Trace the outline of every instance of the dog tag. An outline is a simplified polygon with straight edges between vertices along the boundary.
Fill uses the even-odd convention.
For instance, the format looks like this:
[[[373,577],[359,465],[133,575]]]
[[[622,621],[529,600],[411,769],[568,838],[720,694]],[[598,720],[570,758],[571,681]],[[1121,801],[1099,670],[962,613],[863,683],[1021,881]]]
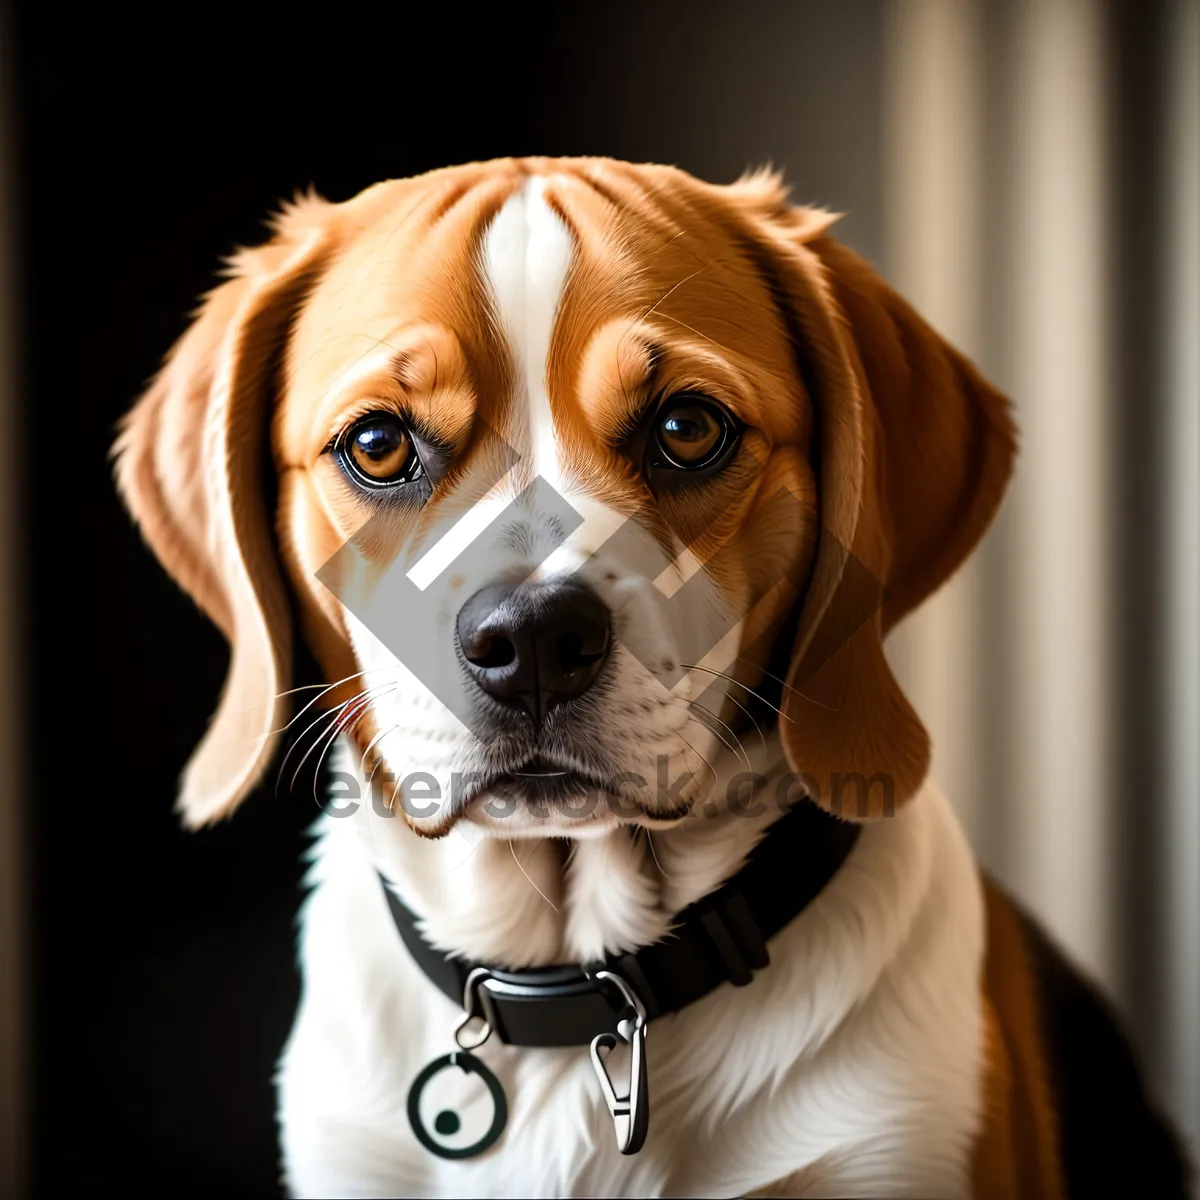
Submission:
[[[425,1149],[437,1156],[448,1159],[464,1159],[479,1155],[492,1146],[502,1134],[507,1120],[507,1106],[505,1094],[499,1081],[483,1062],[468,1051],[456,1050],[429,1063],[415,1079],[408,1095],[407,1110],[409,1121],[415,1135]],[[425,1124],[421,1112],[421,1097],[426,1088],[435,1077],[448,1070],[457,1070],[477,1077],[486,1085],[492,1104],[493,1114],[490,1126],[480,1139],[464,1147],[452,1147],[436,1140]],[[434,1132],[444,1137],[451,1137],[462,1128],[462,1116],[451,1107],[438,1112],[434,1121]]]

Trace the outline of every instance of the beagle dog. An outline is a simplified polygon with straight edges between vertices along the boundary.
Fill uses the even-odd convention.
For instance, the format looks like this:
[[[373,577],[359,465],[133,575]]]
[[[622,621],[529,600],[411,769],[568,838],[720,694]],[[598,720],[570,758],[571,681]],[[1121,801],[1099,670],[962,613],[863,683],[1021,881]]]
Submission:
[[[376,185],[344,204],[304,196],[282,210],[265,245],[239,253],[122,427],[115,450],[118,489],[160,563],[229,639],[232,660],[220,704],[182,779],[178,810],[190,829],[226,818],[265,774],[294,711],[285,779],[306,759],[326,770],[299,941],[304,993],[277,1075],[283,1185],[293,1195],[1066,1197],[1122,1181],[1156,1196],[1184,1194],[1186,1165],[1104,1004],[976,864],[951,806],[927,777],[929,739],[883,656],[884,635],[957,569],[989,524],[1008,482],[1015,443],[1007,402],[860,259],[830,236],[833,214],[791,205],[777,175],[761,172],[715,187],[673,168],[596,159],[521,158],[474,164]],[[312,693],[291,689],[293,620],[325,674]]]

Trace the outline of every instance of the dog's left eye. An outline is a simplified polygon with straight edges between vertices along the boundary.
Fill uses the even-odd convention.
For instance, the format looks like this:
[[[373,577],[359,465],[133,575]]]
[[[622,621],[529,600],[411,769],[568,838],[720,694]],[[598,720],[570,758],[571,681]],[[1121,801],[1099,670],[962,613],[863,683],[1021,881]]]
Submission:
[[[339,440],[335,448],[344,470],[356,481],[370,487],[389,487],[397,484],[411,482],[422,475],[423,469],[412,437],[399,417],[390,413],[373,413],[357,421]]]
[[[706,395],[688,392],[670,397],[659,409],[654,418],[647,450],[646,468],[648,473],[677,472],[697,472],[725,465],[741,434],[737,422],[720,404]]]

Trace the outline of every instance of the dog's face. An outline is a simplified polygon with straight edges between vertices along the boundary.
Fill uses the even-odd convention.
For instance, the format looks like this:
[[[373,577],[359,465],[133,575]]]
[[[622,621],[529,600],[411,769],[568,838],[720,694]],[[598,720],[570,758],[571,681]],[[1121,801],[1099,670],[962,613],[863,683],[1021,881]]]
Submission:
[[[314,603],[337,597],[316,625],[330,671],[364,673],[347,691],[356,731],[416,829],[439,833],[460,815],[504,831],[593,832],[619,820],[679,816],[722,746],[716,670],[743,677],[751,672],[728,653],[706,669],[702,661],[725,637],[738,657],[755,634],[778,626],[808,569],[818,521],[810,458],[811,410],[782,314],[733,232],[677,192],[639,196],[616,174],[608,192],[578,169],[524,177],[511,168],[442,178],[420,190],[415,210],[398,225],[394,198],[329,268],[295,324],[275,435],[294,588]],[[403,780],[418,771],[435,777],[443,802],[427,817],[427,798],[405,804]],[[659,763],[686,786],[658,793]],[[619,802],[589,802],[589,791]]]
[[[505,833],[590,834],[623,822],[658,824],[685,814],[747,722],[778,724],[781,744],[818,802],[829,803],[837,776],[886,774],[896,803],[916,790],[928,760],[927,738],[889,673],[880,645],[887,628],[953,571],[987,525],[1007,479],[1012,440],[1003,401],[859,261],[827,237],[828,215],[787,206],[777,180],[759,175],[722,189],[670,169],[593,160],[506,160],[377,186],[343,206],[308,201],[285,212],[269,245],[241,256],[128,422],[118,448],[121,489],[155,551],[229,637],[234,655],[224,701],[185,778],[181,805],[191,824],[228,812],[260,775],[284,718],[291,616],[295,612],[341,706],[320,730],[352,735],[386,799],[419,832],[437,837],[462,819]]]

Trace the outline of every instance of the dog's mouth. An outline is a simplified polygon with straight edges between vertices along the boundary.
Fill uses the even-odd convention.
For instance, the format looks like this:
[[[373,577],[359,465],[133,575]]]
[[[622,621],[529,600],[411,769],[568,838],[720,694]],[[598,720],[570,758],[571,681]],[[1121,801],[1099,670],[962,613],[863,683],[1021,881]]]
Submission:
[[[533,809],[546,808],[550,809],[567,804],[578,803],[590,795],[602,795],[612,790],[612,782],[604,779],[598,772],[586,771],[569,764],[561,764],[539,754],[532,757],[518,767],[496,773],[489,778],[473,800],[481,798],[484,794],[502,801],[520,802]]]
[[[571,766],[561,765],[536,754],[519,768],[498,775],[490,786],[493,791],[498,789],[509,790],[519,789],[527,794],[531,791],[547,796],[578,792],[592,788],[603,787],[603,783],[598,775],[583,772]]]
[[[652,797],[639,795],[629,787],[629,776],[616,775],[610,779],[600,772],[537,754],[517,766],[487,774],[464,799],[461,814],[474,823],[513,834],[534,832],[593,832],[622,823],[653,821]]]

